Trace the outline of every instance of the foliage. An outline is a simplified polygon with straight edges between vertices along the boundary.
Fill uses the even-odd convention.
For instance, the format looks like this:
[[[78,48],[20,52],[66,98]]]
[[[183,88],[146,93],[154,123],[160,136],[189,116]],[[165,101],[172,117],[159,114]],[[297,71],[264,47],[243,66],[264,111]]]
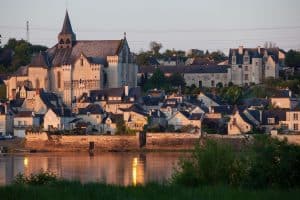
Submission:
[[[41,51],[46,51],[47,47],[40,45],[33,45],[24,40],[17,40],[14,38],[10,38],[7,43],[2,50],[7,49],[11,49],[13,52],[13,57],[11,61],[9,62],[4,62],[2,67],[0,67],[0,72],[5,72],[3,73],[11,72],[15,71],[19,67],[25,65],[27,65],[30,61],[32,55]]]
[[[55,181],[59,181],[58,180],[57,176],[53,173],[48,171],[43,171],[42,169],[39,173],[35,174],[30,174],[30,175],[26,177],[25,175],[20,173],[18,174],[17,175],[14,180],[13,183],[18,185],[22,184],[22,185],[26,184],[27,185],[43,185],[55,182]]]
[[[0,84],[0,99],[6,99],[6,88],[5,84]]]
[[[233,105],[233,104],[237,104],[241,99],[243,95],[243,88],[235,85],[231,86],[225,87],[224,88],[220,88],[220,94],[221,98],[222,98],[229,103]]]
[[[150,42],[150,49],[153,53],[154,55],[158,55],[160,50],[163,46],[161,43],[155,41],[151,41],[153,42]]]
[[[173,175],[172,182],[176,184],[193,186],[206,185],[217,185],[222,184],[236,186],[242,186],[248,188],[262,188],[275,187],[285,188],[300,187],[300,173],[299,169],[300,165],[300,147],[292,144],[288,144],[286,140],[282,141],[279,140],[266,135],[256,135],[244,150],[243,152],[235,152],[230,146],[214,141],[208,140],[204,146],[196,147],[191,158],[186,158],[180,161],[179,167]]]
[[[227,186],[208,186],[193,188],[195,187],[185,187],[174,185],[167,185],[150,183],[145,185],[131,186],[124,186],[106,185],[102,183],[89,183],[83,184],[78,181],[62,181],[64,180],[47,185],[43,185],[39,186],[35,185],[9,185],[0,187],[0,193],[1,199],[13,200],[17,199],[28,200],[36,199],[51,200],[79,200],[83,199],[88,200],[102,199],[119,200],[130,200],[137,199],[150,200],[151,199],[160,200],[170,199],[175,200],[180,200],[184,199],[186,200],[199,199],[212,200],[219,199],[228,200],[241,199],[245,200],[262,199],[267,200],[292,199],[296,199],[299,197],[300,189],[281,190],[275,189],[253,190],[229,187]]]
[[[287,66],[292,67],[300,67],[300,53],[299,51],[289,50],[286,54],[286,58],[285,62]]]

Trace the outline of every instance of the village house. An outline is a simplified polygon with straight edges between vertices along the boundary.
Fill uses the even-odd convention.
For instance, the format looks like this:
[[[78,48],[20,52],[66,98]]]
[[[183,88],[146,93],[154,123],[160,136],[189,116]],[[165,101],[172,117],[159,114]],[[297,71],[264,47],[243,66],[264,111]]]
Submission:
[[[88,106],[84,108],[80,108],[78,114],[77,113],[77,118],[81,118],[84,122],[89,122],[92,126],[92,127],[95,131],[99,131],[101,130],[101,126],[103,119],[105,116],[104,112],[102,108],[99,104],[89,104]]]
[[[300,109],[296,109],[294,110],[290,110],[285,112],[286,114],[285,120],[281,120],[280,123],[282,129],[287,131],[295,133],[299,133],[300,131]]]
[[[7,104],[5,103],[1,103],[0,108],[0,136],[8,135],[13,133],[13,118],[12,114],[8,112]]]
[[[30,129],[35,129],[39,130],[41,124],[41,120],[40,116],[35,115],[35,113],[31,111],[20,111],[14,115],[13,122],[14,132],[14,136],[24,138],[27,130]]]
[[[244,134],[249,132],[253,130],[253,126],[251,125],[251,121],[246,117],[244,113],[237,108],[235,108],[235,110],[232,116],[231,116],[227,126],[227,134],[230,135],[235,135]]]
[[[195,131],[201,131],[201,123],[203,119],[204,115],[205,114],[199,113],[194,113],[190,114],[189,112],[183,111],[179,111],[174,114],[168,119],[168,126],[173,125],[175,130],[179,130],[185,127],[189,127],[188,126],[195,128]]]
[[[109,112],[107,116],[103,118],[102,125],[101,133],[114,135],[116,133],[117,129],[117,125],[118,121],[119,121],[123,120],[123,116],[121,115],[117,115],[110,113]]]
[[[44,124],[43,126],[45,131],[64,130],[69,130],[72,128],[70,123],[74,118],[72,115],[71,110],[66,108],[60,107],[62,108],[49,108],[45,114],[44,119]]]
[[[139,87],[136,87],[130,88],[127,86],[123,87],[115,88],[110,88],[101,90],[97,90],[91,91],[90,96],[90,102],[99,103],[105,112],[109,112],[115,114],[121,114],[123,113],[121,109],[129,108],[131,106],[136,103],[140,103],[142,101],[141,98],[141,92]]]
[[[62,29],[57,38],[57,44],[43,52],[40,53],[33,57],[30,64],[19,68],[17,72],[13,74],[4,81],[6,85],[7,97],[10,100],[17,98],[17,88],[25,86],[31,89],[38,89],[42,88],[48,92],[53,92],[60,96],[65,104],[71,106],[73,101],[80,97],[85,93],[89,94],[90,90],[97,90],[105,88],[115,88],[124,86],[135,87],[137,83],[136,79],[137,67],[133,61],[133,57],[128,44],[125,33],[123,39],[117,40],[78,40],[72,28],[68,12],[66,12]]]
[[[270,103],[274,108],[287,109],[291,109],[295,108],[298,104],[298,101],[289,89],[285,89],[283,90],[278,90],[270,99]]]
[[[148,113],[139,105],[135,104],[128,108],[122,109],[121,109],[123,112],[123,119],[127,128],[131,130],[140,131],[141,131],[145,128],[143,127],[148,124]]]

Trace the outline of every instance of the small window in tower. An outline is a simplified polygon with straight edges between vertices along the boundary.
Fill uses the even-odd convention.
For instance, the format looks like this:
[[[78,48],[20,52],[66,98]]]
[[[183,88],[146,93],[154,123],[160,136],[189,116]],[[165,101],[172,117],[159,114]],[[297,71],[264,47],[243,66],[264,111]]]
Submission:
[[[61,38],[59,43],[61,44],[64,44],[63,38],[62,40]]]
[[[70,39],[67,39],[66,42],[66,44],[70,44]]]
[[[83,59],[80,59],[81,66],[83,66]]]

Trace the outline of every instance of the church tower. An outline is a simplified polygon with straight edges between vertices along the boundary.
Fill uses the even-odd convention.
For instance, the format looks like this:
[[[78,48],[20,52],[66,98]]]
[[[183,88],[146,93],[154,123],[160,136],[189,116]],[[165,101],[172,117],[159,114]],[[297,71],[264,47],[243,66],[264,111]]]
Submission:
[[[66,13],[62,29],[58,36],[58,48],[72,48],[72,46],[76,40],[76,36],[72,29],[72,28],[69,17],[68,12],[67,10]]]

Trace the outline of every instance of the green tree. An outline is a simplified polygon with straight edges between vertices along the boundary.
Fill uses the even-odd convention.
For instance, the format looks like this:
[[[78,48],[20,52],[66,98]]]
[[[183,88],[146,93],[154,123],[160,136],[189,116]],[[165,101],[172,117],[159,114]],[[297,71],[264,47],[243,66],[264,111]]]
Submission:
[[[152,76],[149,80],[148,83],[150,83],[150,87],[153,88],[155,88],[160,89],[165,87],[166,85],[167,80],[165,76],[164,77],[164,73],[159,69],[156,69]]]
[[[177,86],[177,87],[179,86],[184,87],[186,83],[185,84],[185,80],[183,76],[182,75],[178,73],[175,73],[171,75],[168,79],[169,84],[173,86]]]
[[[300,53],[299,51],[289,50],[286,54],[286,58],[285,62],[287,66],[292,67],[300,67]]]

